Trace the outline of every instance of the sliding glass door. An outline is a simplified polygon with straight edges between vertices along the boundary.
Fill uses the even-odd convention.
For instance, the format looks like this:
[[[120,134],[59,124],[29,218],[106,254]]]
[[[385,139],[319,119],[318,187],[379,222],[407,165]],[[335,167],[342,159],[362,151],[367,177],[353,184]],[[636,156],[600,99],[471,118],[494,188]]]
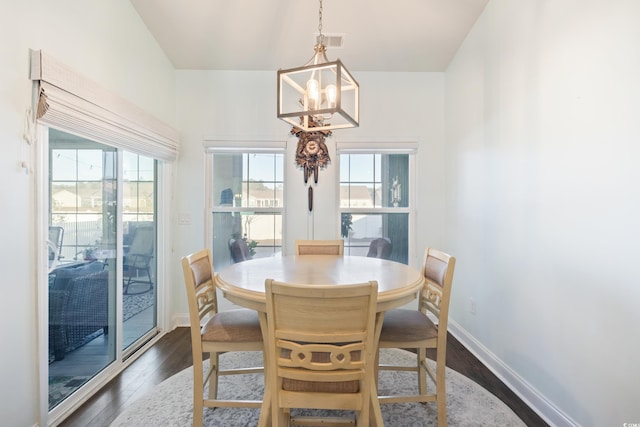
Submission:
[[[70,405],[75,393],[115,362],[120,362],[156,332],[157,320],[156,240],[157,232],[157,161],[59,131],[49,129],[49,204],[48,302],[49,357],[48,366],[49,394],[49,411],[55,410],[59,405]]]

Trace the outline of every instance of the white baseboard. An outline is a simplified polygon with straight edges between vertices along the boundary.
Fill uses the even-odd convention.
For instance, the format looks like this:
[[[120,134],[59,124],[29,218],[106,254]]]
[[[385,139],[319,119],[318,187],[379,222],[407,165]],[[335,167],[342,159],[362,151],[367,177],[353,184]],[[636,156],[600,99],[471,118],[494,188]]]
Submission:
[[[176,328],[177,327],[190,327],[189,313],[178,313],[172,316],[172,330]]]
[[[457,323],[449,318],[448,328],[449,332],[459,341],[509,388],[551,426],[564,427],[575,427],[579,425],[551,402],[536,389],[520,376]]]

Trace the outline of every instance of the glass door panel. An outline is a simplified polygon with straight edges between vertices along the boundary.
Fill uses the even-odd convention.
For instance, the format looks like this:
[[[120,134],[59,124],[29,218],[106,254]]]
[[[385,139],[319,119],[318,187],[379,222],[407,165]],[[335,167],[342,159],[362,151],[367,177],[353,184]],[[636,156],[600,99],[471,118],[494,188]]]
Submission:
[[[116,220],[115,211],[117,196],[117,154],[115,149],[51,129],[49,145],[50,170],[49,209],[50,241],[55,235],[49,261],[49,410],[54,408],[116,359],[115,333],[116,329]]]
[[[123,262],[123,349],[135,348],[134,344],[144,342],[145,337],[156,330],[157,322],[157,286],[156,275],[157,269],[156,244],[157,226],[156,203],[157,162],[153,159],[124,151],[123,156]]]

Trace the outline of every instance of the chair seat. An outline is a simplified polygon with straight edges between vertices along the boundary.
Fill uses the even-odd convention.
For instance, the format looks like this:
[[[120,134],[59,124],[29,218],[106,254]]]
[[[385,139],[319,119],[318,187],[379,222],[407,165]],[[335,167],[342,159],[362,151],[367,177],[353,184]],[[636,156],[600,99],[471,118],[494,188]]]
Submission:
[[[220,312],[211,317],[203,327],[202,332],[202,340],[205,342],[251,342],[262,341],[262,334],[259,321],[258,314],[255,310],[243,309],[237,309]]]
[[[389,343],[398,342],[411,342],[428,340],[437,338],[438,328],[426,315],[415,309],[394,309],[386,312],[383,323],[380,339],[381,347],[383,342]]]

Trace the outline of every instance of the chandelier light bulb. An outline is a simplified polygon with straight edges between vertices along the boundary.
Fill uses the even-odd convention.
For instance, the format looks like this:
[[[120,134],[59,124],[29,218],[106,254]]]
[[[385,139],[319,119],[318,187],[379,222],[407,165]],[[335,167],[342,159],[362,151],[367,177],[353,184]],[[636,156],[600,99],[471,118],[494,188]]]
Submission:
[[[318,81],[314,79],[309,79],[306,86],[307,92],[307,96],[309,100],[309,104],[310,108],[314,109],[318,108],[319,104],[319,98],[320,98]]]
[[[335,85],[331,84],[328,84],[325,90],[328,106],[328,108],[335,108],[336,106],[337,93],[337,89]]]

